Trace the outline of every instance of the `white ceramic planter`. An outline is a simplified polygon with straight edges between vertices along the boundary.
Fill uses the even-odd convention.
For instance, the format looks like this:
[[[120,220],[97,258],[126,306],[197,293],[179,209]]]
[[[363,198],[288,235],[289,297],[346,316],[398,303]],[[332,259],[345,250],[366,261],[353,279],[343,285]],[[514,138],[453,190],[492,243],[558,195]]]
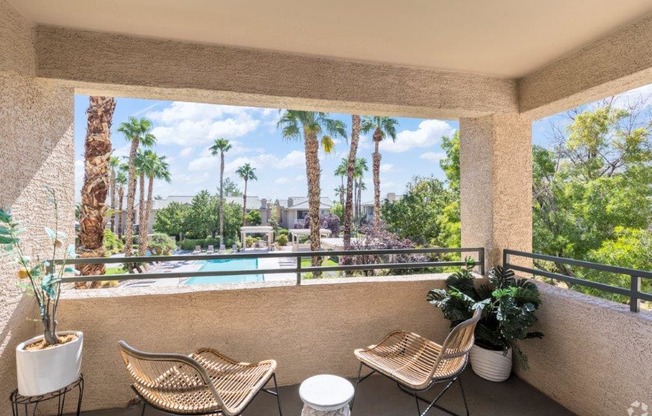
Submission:
[[[59,335],[74,333],[78,336],[76,340],[47,349],[35,351],[26,351],[24,347],[43,338],[43,336],[34,337],[16,346],[17,381],[19,393],[24,396],[34,396],[44,394],[58,390],[77,380],[80,374],[82,357],[83,333],[75,331],[59,331]]]
[[[490,350],[474,345],[470,352],[470,360],[473,371],[479,376],[487,380],[495,382],[501,382],[506,380],[510,376],[512,368],[512,349],[510,348],[505,356],[503,351]]]

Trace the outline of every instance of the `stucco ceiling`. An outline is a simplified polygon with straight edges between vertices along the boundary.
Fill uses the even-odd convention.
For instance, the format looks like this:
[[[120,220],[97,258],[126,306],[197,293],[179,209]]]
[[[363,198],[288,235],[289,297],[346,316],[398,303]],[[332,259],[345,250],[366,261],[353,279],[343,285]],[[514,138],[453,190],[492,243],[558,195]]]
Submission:
[[[511,78],[524,76],[597,39],[652,12],[652,0],[379,0],[368,1],[342,0],[315,1],[297,0],[112,0],[95,1],[83,0],[8,0],[23,15],[35,23],[79,29],[215,44],[249,47],[346,59],[397,64],[492,75]]]

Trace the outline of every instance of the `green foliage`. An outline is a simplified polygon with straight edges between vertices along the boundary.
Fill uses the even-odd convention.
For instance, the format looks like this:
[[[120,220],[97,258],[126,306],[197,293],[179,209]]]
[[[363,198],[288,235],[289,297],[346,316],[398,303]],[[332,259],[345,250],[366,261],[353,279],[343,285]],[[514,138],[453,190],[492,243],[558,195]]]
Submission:
[[[573,115],[565,132],[560,130],[554,139],[558,144],[553,151],[535,145],[533,152],[534,224],[534,251],[557,256],[581,259],[633,268],[650,269],[649,233],[648,228],[652,221],[652,147],[649,129],[649,117],[643,117],[641,108],[634,105],[626,109],[617,108],[608,101],[597,108]],[[542,267],[560,273],[623,287],[629,287],[629,278],[563,265],[537,263]],[[594,289],[573,286],[573,289],[614,300],[624,302],[627,298],[602,292]]]
[[[256,226],[261,224],[262,223],[262,219],[259,210],[253,210],[249,212],[248,212],[246,217],[246,221],[248,225],[252,226]]]
[[[278,234],[281,235],[286,235],[286,237],[289,233],[290,232],[286,229],[282,228],[280,230],[279,228]]]
[[[242,192],[238,186],[235,182],[229,178],[228,177],[224,179],[224,195],[225,197],[230,196],[242,196]],[[219,196],[219,188],[218,186],[217,193]]]
[[[330,213],[338,217],[341,222],[345,221],[344,220],[344,207],[342,204],[338,202],[333,205],[330,210]]]
[[[112,232],[109,229],[105,229],[104,234],[104,243],[105,255],[108,257],[115,254],[123,252],[124,247],[124,243]]]
[[[153,228],[156,232],[163,233],[169,235],[180,235],[185,232],[186,219],[190,210],[190,206],[175,202],[171,202],[168,206],[157,211],[155,217]]]
[[[172,251],[176,248],[175,240],[166,234],[159,233],[155,233],[149,237],[148,242],[148,247],[150,251],[153,255],[170,255]]]
[[[543,334],[539,332],[529,332],[529,328],[537,321],[535,314],[541,302],[537,286],[527,279],[516,279],[513,271],[498,266],[490,271],[489,276],[490,284],[476,287],[471,271],[474,265],[470,262],[464,269],[449,276],[446,283],[447,289],[432,289],[427,296],[428,302],[441,309],[446,319],[451,320],[451,328],[472,316],[475,309],[483,307],[483,315],[475,330],[476,344],[487,349],[502,350],[513,349],[522,367],[527,370],[527,357],[518,347],[517,341],[532,338],[542,338]]]
[[[288,238],[287,234],[281,234],[277,236],[275,240],[279,245],[280,246],[286,246],[288,242]]]
[[[442,228],[439,219],[443,213],[443,208],[449,203],[452,196],[445,188],[443,183],[434,177],[426,178],[415,177],[412,182],[408,183],[406,191],[402,198],[395,201],[383,203],[382,214],[387,226],[388,230],[396,234],[401,238],[408,238],[418,245],[425,246],[432,244],[441,245],[440,239]]]

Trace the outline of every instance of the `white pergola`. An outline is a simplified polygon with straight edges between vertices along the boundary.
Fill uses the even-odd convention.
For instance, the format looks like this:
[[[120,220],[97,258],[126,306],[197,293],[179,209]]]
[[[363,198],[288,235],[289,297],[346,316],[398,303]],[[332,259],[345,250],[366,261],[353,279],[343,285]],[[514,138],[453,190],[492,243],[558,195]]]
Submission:
[[[240,228],[241,241],[244,247],[247,235],[252,234],[266,234],[268,242],[268,247],[271,247],[273,241],[273,237],[274,231],[272,226],[244,226]]]
[[[299,244],[299,237],[304,236],[310,236],[310,229],[290,229],[289,232],[291,236],[293,251],[297,251],[301,248],[309,248],[311,244]],[[321,237],[330,237],[331,231],[327,229],[320,228],[319,232]]]

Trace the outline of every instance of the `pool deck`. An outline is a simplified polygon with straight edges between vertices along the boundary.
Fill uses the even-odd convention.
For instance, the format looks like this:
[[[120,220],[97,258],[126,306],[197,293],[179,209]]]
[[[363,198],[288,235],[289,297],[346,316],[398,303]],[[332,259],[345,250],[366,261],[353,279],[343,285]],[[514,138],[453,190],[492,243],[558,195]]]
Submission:
[[[165,273],[176,272],[174,273],[194,272],[199,271],[203,265],[203,260],[190,260],[186,261],[176,261],[157,264],[147,270],[150,272]],[[159,279],[135,281],[126,282],[125,285],[132,286],[176,286],[184,284],[188,278],[171,278],[169,279]],[[258,263],[258,269],[275,269],[292,268],[295,266],[291,262],[292,258],[259,258]],[[264,281],[273,282],[278,282],[293,281],[297,278],[295,273],[279,273],[277,274],[270,274],[264,275]]]

